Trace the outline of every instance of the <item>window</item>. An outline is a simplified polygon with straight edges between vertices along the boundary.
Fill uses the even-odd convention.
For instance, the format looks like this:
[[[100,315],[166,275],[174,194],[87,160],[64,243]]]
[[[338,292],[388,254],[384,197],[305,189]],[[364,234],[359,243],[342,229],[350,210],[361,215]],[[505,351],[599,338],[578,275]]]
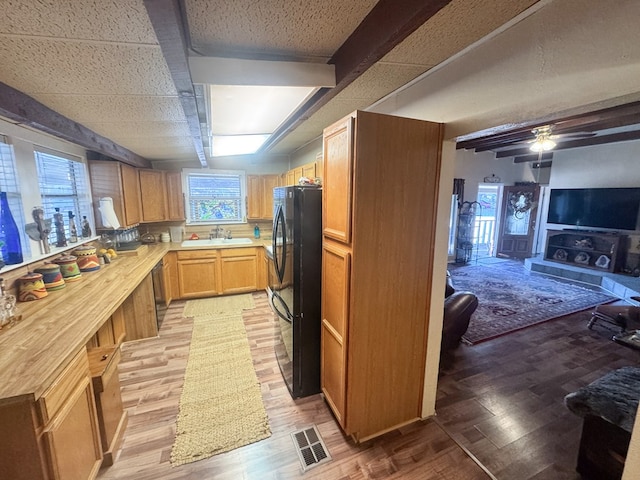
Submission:
[[[26,224],[21,196],[19,192],[19,182],[16,171],[15,164],[15,160],[12,146],[8,143],[8,139],[0,134],[0,190],[6,192],[10,210],[20,231],[20,241],[22,249],[23,259],[30,258],[30,243],[22,226]]]
[[[206,170],[185,170],[184,180],[187,199],[187,224],[241,223],[245,221],[245,173],[240,171]]]
[[[36,147],[35,152],[41,197],[42,199],[45,219],[52,219],[55,213],[55,208],[59,208],[65,219],[65,234],[68,240],[70,235],[68,217],[70,211],[75,217],[75,221],[78,231],[80,231],[82,219],[85,215],[91,224],[91,206],[85,165],[76,157],[40,147]],[[56,238],[55,229],[52,224],[51,232],[49,236],[49,243],[56,244]]]

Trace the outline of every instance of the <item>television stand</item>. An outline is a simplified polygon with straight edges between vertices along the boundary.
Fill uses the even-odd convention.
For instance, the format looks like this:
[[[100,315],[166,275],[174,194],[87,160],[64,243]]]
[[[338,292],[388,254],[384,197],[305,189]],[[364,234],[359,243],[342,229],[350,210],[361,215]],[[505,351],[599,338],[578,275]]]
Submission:
[[[548,230],[544,256],[545,260],[608,272],[616,271],[623,256],[621,252],[622,239],[627,237],[616,232],[596,232],[581,230]]]

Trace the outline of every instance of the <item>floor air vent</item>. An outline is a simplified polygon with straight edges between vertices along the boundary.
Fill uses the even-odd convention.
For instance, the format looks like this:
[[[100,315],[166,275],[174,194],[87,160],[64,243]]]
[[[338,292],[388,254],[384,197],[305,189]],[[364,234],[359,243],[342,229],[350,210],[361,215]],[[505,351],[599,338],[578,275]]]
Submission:
[[[309,469],[322,463],[325,463],[332,459],[315,425],[291,434],[297,452],[300,460],[303,472],[305,472]]]

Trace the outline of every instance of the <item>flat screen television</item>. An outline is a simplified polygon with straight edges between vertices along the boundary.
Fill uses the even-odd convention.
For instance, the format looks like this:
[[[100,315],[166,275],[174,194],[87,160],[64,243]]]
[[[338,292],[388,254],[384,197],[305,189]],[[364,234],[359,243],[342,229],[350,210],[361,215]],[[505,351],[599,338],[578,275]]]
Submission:
[[[568,225],[587,228],[602,228],[620,230],[636,230],[638,225],[638,219],[640,212],[640,188],[581,188],[579,189],[551,189],[550,196],[547,223]]]

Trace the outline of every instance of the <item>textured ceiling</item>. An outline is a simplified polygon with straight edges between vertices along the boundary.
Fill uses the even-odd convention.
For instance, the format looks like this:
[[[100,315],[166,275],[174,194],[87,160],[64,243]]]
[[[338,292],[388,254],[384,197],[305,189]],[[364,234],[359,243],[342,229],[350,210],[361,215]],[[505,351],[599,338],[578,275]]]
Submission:
[[[539,117],[596,103],[615,103],[624,95],[634,98],[638,77],[636,73],[638,1],[621,0],[609,7],[597,0],[453,0],[324,105],[282,137],[268,153],[289,154],[319,136],[323,128],[357,108],[367,108],[420,76],[421,80],[406,92],[423,91],[424,98],[404,106],[406,94],[391,95],[399,113],[453,124],[447,131],[457,135],[514,121],[524,114]],[[143,0],[4,0],[0,28],[0,81],[134,153],[155,162],[169,161],[179,167],[200,165],[188,122]],[[253,0],[187,0],[178,3],[186,19],[191,54],[327,63],[377,3],[372,0],[323,0],[273,0],[260,2]],[[536,67],[528,85],[520,72],[533,63]],[[547,11],[560,12],[537,23],[535,17]],[[490,40],[486,37],[507,23],[509,28]],[[616,77],[616,85],[602,84],[602,79]],[[557,89],[558,95],[548,96],[549,88]],[[593,30],[601,34],[596,38],[588,34]]]

